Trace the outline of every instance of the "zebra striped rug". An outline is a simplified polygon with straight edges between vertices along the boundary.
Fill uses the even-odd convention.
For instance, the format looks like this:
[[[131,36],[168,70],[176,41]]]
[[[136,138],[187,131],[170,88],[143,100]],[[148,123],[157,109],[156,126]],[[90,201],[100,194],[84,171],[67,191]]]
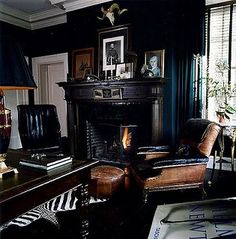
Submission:
[[[0,227],[0,231],[6,228],[11,225],[16,225],[21,227],[26,226],[35,221],[41,218],[42,218],[46,219],[50,221],[58,227],[59,227],[59,223],[57,219],[56,212],[62,211],[75,210],[76,208],[76,203],[78,200],[75,195],[76,190],[71,190],[53,199],[27,212],[20,216],[5,224]],[[106,199],[94,199],[92,196],[89,203],[98,203],[106,201]]]
[[[9,225],[26,226],[33,222],[33,221],[37,220],[41,218],[45,218],[53,223],[57,226],[59,226],[56,215],[56,212],[62,211],[73,210],[76,208],[76,203],[78,200],[75,195],[75,191],[74,190],[70,190],[70,191],[60,195],[53,199],[27,212],[20,216],[5,224],[0,227],[0,231],[9,226]]]

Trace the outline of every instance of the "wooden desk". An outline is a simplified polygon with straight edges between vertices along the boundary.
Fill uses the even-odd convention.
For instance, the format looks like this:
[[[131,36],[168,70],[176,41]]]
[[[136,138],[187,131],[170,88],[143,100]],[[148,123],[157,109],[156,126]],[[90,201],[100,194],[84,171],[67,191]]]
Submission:
[[[64,168],[60,168],[50,172],[47,172],[30,168],[29,167],[19,166],[19,154],[9,154],[8,158],[6,162],[10,166],[16,167],[19,173],[14,175],[0,180],[0,225],[8,221],[57,196],[73,188],[78,188],[78,198],[77,209],[79,214],[80,232],[80,238],[88,238],[88,226],[87,207],[89,203],[88,194],[88,182],[90,178],[90,168],[99,162],[95,161],[80,161],[74,160],[72,166]]]

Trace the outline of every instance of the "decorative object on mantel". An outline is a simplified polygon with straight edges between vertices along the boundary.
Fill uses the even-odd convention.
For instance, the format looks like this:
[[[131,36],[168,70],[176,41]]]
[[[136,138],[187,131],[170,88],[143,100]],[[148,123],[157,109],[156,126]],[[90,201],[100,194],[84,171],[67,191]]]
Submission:
[[[106,11],[103,6],[102,8],[101,6],[101,11],[103,14],[103,16],[101,17],[96,17],[100,20],[104,20],[107,17],[109,20],[112,26],[114,26],[115,20],[115,11],[117,12],[118,16],[119,16],[125,12],[129,10],[125,8],[121,10],[120,9],[119,5],[117,3],[113,3]]]
[[[116,67],[116,77],[119,79],[128,79],[133,78],[133,63],[124,63],[120,64],[117,64]]]
[[[219,119],[219,122],[225,124],[226,119],[230,121],[230,115],[235,114],[236,114],[236,106],[233,105],[230,101],[233,96],[235,96],[236,92],[236,85],[232,86],[232,88],[229,84],[228,79],[227,73],[228,75],[229,68],[226,62],[220,59],[219,58],[216,62],[216,74],[214,78],[212,77],[207,77],[208,89],[209,98],[210,97],[215,98],[217,105],[216,113]]]
[[[115,75],[116,65],[119,64],[124,63],[125,57],[125,55],[128,49],[128,35],[129,27],[128,25],[124,25],[122,26],[121,26],[109,28],[98,30],[98,75],[99,77],[104,79],[105,80],[113,80]]]
[[[94,67],[94,48],[90,47],[92,48],[86,48],[74,50],[72,52],[72,70],[73,78],[78,79],[85,79],[86,77],[86,75],[90,75],[93,73]]]
[[[165,50],[156,50],[154,51],[146,51],[145,54],[145,63],[142,67],[141,69],[141,73],[143,77],[164,77],[164,58]]]
[[[125,56],[125,62],[131,62],[133,65],[133,71],[135,77],[135,73],[137,69],[137,66],[138,56],[136,52],[129,50],[128,50]]]

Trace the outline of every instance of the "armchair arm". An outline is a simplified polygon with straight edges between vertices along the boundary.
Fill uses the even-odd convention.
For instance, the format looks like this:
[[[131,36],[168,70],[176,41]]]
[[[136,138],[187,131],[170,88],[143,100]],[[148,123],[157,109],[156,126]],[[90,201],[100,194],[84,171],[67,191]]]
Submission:
[[[191,155],[189,156],[175,157],[160,159],[162,160],[156,160],[152,162],[150,162],[152,166],[153,169],[168,167],[173,167],[186,165],[193,164],[206,164],[208,161],[208,157],[201,155]]]

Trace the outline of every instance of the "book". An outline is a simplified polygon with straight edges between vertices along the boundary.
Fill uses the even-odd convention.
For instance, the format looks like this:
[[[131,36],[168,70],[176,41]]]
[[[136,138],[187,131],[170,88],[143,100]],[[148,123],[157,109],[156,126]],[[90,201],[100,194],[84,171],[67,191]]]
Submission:
[[[160,205],[157,206],[149,233],[148,239],[174,239],[178,238],[185,239],[215,238],[213,239],[226,238],[235,238],[236,232],[236,198],[232,197],[233,198],[212,199],[208,200],[187,202],[174,204]]]
[[[21,159],[19,163],[21,165],[37,168],[41,169],[48,170],[64,165],[72,163],[72,157],[70,156],[63,156],[53,157],[49,156],[51,157],[42,157],[36,158],[38,157],[32,157]]]

